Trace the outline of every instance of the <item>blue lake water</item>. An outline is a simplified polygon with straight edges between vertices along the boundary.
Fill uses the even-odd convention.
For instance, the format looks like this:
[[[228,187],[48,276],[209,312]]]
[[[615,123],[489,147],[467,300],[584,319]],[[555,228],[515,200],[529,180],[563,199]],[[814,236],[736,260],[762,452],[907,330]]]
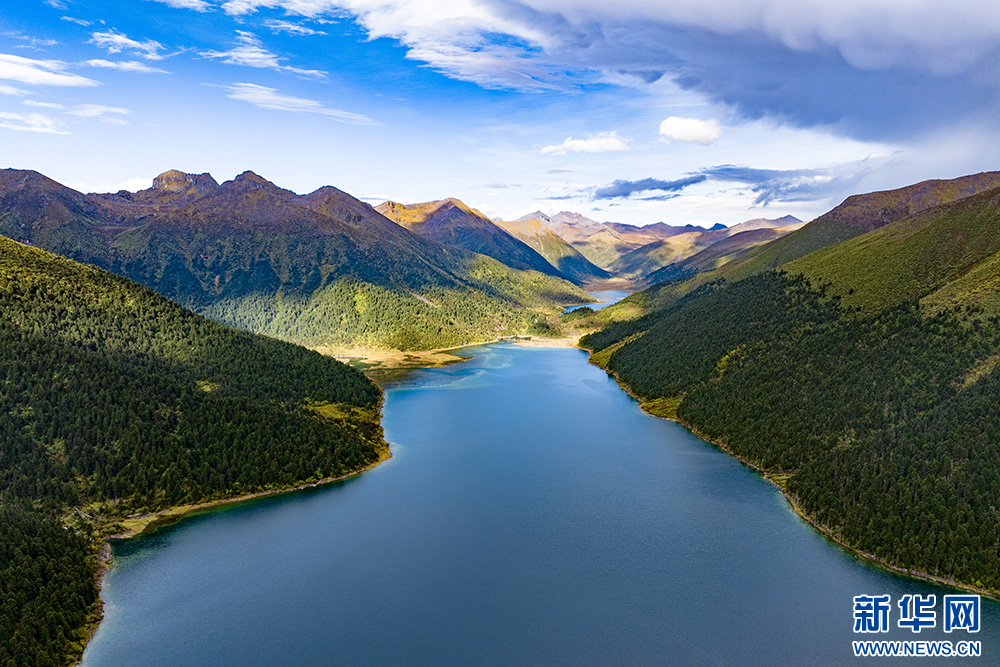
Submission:
[[[595,303],[574,305],[566,308],[563,312],[570,312],[581,308],[588,307],[594,310],[598,310],[618,302],[628,296],[632,292],[625,290],[606,290],[604,291],[595,291],[589,293],[598,301]]]
[[[996,664],[1000,651],[1000,605],[983,600],[981,632],[943,634],[941,626],[917,634],[895,627],[898,598],[907,593],[936,593],[939,601],[948,590],[892,575],[861,562],[824,539],[798,518],[775,488],[751,470],[672,423],[649,417],[580,351],[499,344],[464,351],[474,358],[466,363],[411,372],[388,386],[383,424],[395,458],[358,478],[323,488],[264,499],[189,518],[172,527],[116,547],[116,564],[105,581],[106,618],[84,655],[84,667],[311,665],[792,665],[896,664],[900,661],[852,658],[852,639],[971,639],[982,641],[982,659],[924,660],[920,664]],[[891,594],[893,631],[877,637],[853,634],[853,595]]]

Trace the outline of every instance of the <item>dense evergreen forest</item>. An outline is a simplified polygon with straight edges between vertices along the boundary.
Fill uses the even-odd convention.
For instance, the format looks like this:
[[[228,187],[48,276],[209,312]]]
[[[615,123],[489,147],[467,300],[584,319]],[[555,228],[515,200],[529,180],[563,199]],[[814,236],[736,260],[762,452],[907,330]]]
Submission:
[[[665,308],[636,319],[615,323],[581,340],[583,346],[594,351],[592,359],[614,373],[644,400],[653,413],[678,418],[768,472],[812,518],[845,542],[894,565],[1000,592],[1000,412],[1000,319],[972,305],[927,314],[915,299],[872,313],[844,304],[828,287],[799,276],[771,271],[733,283],[714,281]]]
[[[81,626],[94,611],[97,538],[115,532],[117,522],[129,514],[304,483],[359,470],[377,461],[386,449],[379,424],[380,390],[356,370],[304,348],[228,328],[194,314],[131,281],[0,237],[0,474],[0,587],[4,588],[0,616],[0,665],[64,665],[81,648]]]

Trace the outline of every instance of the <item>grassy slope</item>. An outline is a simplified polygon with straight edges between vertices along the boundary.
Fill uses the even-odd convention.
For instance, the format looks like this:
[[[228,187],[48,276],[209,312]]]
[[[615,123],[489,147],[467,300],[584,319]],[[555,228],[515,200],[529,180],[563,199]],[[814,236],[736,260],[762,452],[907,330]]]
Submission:
[[[988,314],[998,314],[990,285],[995,283],[995,260],[980,268],[980,263],[995,256],[1000,250],[1000,191],[992,190],[954,203],[933,208],[793,261],[786,266],[789,272],[802,273],[816,281],[830,285],[832,291],[842,297],[844,305],[872,312],[924,297],[938,310],[946,303],[972,305],[981,298],[992,308]],[[933,293],[946,288],[945,294],[935,297]]]
[[[533,270],[559,277],[563,277],[554,266],[533,248],[512,235],[476,210],[455,199],[407,205],[389,202],[379,205],[376,210],[416,234],[435,241],[491,257],[513,268],[520,270]]]
[[[896,189],[851,196],[834,209],[797,230],[779,239],[757,247],[718,268],[684,279],[658,284],[600,312],[609,321],[625,319],[669,306],[704,285],[718,280],[737,281],[778,267],[823,248],[829,247],[935,206],[956,201],[1000,186],[1000,172],[984,172],[949,180],[931,180]]]
[[[522,219],[515,221],[500,221],[496,224],[538,252],[563,275],[577,284],[581,284],[594,280],[610,279],[611,274],[592,263],[575,248],[546,226],[542,221],[535,219]]]

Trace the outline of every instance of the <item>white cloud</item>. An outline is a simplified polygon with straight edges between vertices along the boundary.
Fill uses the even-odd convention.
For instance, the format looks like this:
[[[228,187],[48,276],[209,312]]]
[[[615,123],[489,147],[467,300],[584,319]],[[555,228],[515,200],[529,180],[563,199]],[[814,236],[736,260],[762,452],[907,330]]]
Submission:
[[[128,37],[119,31],[113,29],[106,31],[93,33],[90,42],[102,48],[113,54],[128,51],[137,53],[142,57],[148,60],[160,60],[165,57],[159,53],[164,47],[159,42],[152,40],[139,41]]]
[[[15,87],[4,84],[0,84],[0,94],[6,95],[10,95],[15,96],[27,94],[27,91],[22,90]]]
[[[305,36],[314,35],[326,35],[326,32],[317,30],[291,22],[282,20],[272,20],[264,21],[264,24],[274,32],[284,32],[289,34]]]
[[[90,118],[94,118],[104,123],[116,125],[123,125],[127,123],[116,116],[121,115],[129,114],[130,110],[123,108],[92,104],[82,104],[73,108],[69,113],[76,116]]]
[[[237,31],[238,38],[240,45],[227,51],[208,51],[201,54],[206,57],[217,59],[224,63],[280,71],[284,71],[312,78],[325,78],[326,72],[315,70],[309,70],[283,65],[281,61],[285,59],[265,49],[263,44],[257,36],[247,31]]]
[[[655,3],[648,0],[522,0],[514,3],[480,0],[227,0],[221,7],[230,15],[247,15],[261,8],[282,9],[290,15],[311,16],[352,14],[372,38],[389,37],[408,47],[410,58],[422,60],[450,75],[494,87],[531,88],[557,80],[564,84],[566,69],[618,72],[622,64],[651,63],[652,70],[663,71],[655,56],[671,51],[661,31],[694,29],[725,36],[746,35],[756,39],[763,36],[798,52],[821,52],[835,48],[851,65],[863,69],[887,69],[895,66],[940,74],[974,70],[997,46],[1000,35],[1000,3],[972,0],[951,4],[942,12],[939,0],[675,0]],[[662,62],[676,65],[676,60],[665,58]]]
[[[585,139],[574,139],[570,137],[560,144],[547,146],[541,149],[541,153],[547,155],[563,155],[569,152],[596,153],[624,151],[629,149],[627,139],[620,137],[615,131],[598,133]]]
[[[174,8],[183,9],[189,9],[201,12],[206,12],[212,10],[214,6],[204,0],[154,0],[156,1]]]
[[[56,103],[42,102],[37,101],[33,100],[24,100],[24,105],[41,108],[58,109],[65,109],[64,105]]]
[[[68,16],[62,16],[61,20],[69,22],[74,23],[81,26],[88,26],[93,25],[91,21]]]
[[[93,59],[83,62],[86,66],[109,69],[114,69],[122,71],[140,73],[167,73],[166,70],[149,66],[139,61],[111,61],[103,59]]]
[[[671,116],[662,121],[659,128],[660,135],[667,141],[677,141],[702,144],[709,144],[721,137],[722,131],[718,123],[714,120],[704,120],[693,118],[686,118]]]
[[[50,60],[36,60],[8,54],[0,54],[0,80],[16,81],[22,83],[37,85],[72,86],[90,86],[99,85],[96,81],[74,74],[65,72],[66,64],[60,61]]]
[[[37,50],[41,50],[41,47],[47,47],[54,46],[58,44],[56,40],[45,38],[38,38],[21,33],[13,32],[6,32],[5,36],[25,42],[32,48]]]
[[[14,130],[53,134],[68,134],[70,133],[61,129],[61,123],[55,119],[49,117],[39,113],[32,113],[22,114],[7,112],[0,112],[0,127]]]
[[[353,113],[327,107],[319,101],[285,95],[274,89],[250,83],[240,83],[223,87],[230,91],[227,97],[246,102],[265,109],[324,115],[342,122],[364,125],[378,125],[381,124],[363,115]]]

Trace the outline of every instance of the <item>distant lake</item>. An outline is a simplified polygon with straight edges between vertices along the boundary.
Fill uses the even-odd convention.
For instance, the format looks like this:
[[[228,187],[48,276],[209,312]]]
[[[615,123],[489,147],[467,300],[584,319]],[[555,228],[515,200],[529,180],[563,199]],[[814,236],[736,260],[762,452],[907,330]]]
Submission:
[[[594,310],[599,310],[607,306],[614,304],[628,296],[632,292],[625,290],[606,290],[604,291],[595,291],[590,293],[597,301],[597,303],[583,304],[574,305],[566,308],[564,312],[570,312],[581,308],[588,307]]]
[[[155,534],[120,544],[104,589],[106,618],[84,656],[84,667],[338,665],[806,665],[897,664],[901,661],[852,658],[852,639],[980,640],[984,657],[965,661],[924,659],[920,664],[996,664],[1000,649],[1000,605],[983,599],[981,632],[943,634],[941,624],[917,634],[895,627],[900,596],[914,593],[942,595],[949,590],[894,576],[864,563],[824,539],[795,515],[779,492],[757,474],[675,424],[648,416],[579,350],[527,348],[507,343],[467,349],[468,363],[412,372],[387,388],[384,423],[395,456],[391,461],[350,481],[196,516]],[[853,597],[862,594],[891,594],[893,631],[882,635],[853,635]]]

